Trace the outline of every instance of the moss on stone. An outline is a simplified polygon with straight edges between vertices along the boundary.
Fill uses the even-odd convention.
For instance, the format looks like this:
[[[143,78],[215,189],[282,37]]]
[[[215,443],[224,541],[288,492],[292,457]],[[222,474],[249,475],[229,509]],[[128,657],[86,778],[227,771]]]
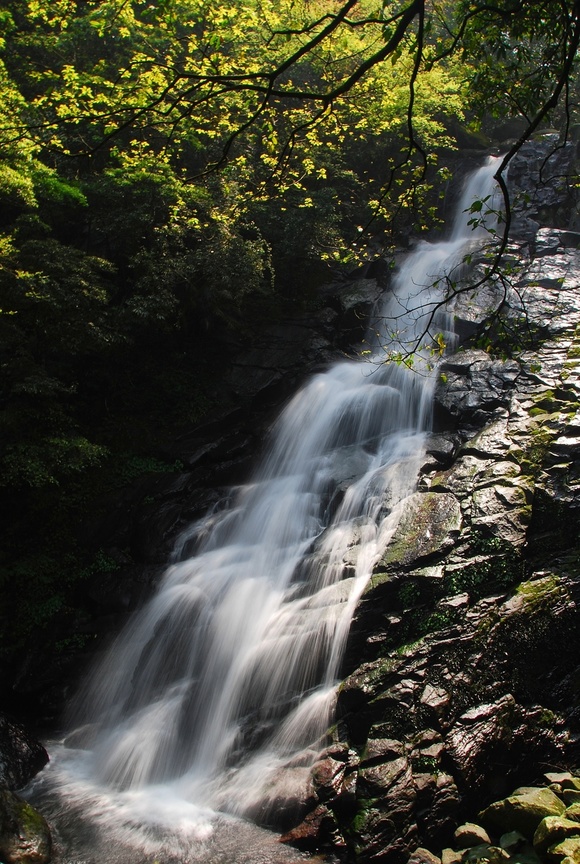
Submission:
[[[557,598],[567,596],[561,580],[556,574],[550,574],[541,578],[521,583],[516,589],[516,593],[523,598],[525,605],[527,611],[534,613],[542,611],[547,611],[553,606],[554,602]]]
[[[371,798],[367,799],[359,798],[357,801],[357,812],[352,820],[350,828],[354,833],[358,834],[363,833],[376,804],[376,800]]]
[[[50,860],[51,844],[50,830],[44,817],[29,803],[8,790],[0,790],[0,860],[7,862],[18,862],[18,864],[46,864]]]
[[[447,569],[441,585],[441,596],[454,596],[468,592],[471,601],[480,599],[495,589],[506,590],[521,580],[524,573],[524,563],[519,549],[501,537],[489,536],[481,532],[473,531],[468,547],[462,556],[465,565]]]
[[[365,593],[367,593],[373,589],[390,582],[396,581],[397,577],[391,573],[381,570],[373,573],[366,589],[365,588]]]
[[[517,791],[507,798],[493,803],[479,814],[482,825],[492,831],[501,831],[516,830],[522,833],[527,838],[532,839],[539,824],[546,816],[562,816],[565,810],[565,805],[549,788],[531,788]]]
[[[459,503],[455,496],[447,493],[426,492],[413,494],[403,503],[400,523],[380,562],[380,566],[386,568],[396,564],[406,566],[444,551],[451,546],[461,527],[461,513]]]

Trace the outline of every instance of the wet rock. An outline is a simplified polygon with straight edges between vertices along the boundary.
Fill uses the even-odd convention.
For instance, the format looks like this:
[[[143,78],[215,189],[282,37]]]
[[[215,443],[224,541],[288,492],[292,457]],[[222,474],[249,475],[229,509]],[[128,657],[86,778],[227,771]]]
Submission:
[[[568,142],[561,147],[558,134],[548,134],[526,142],[510,165],[508,176],[511,189],[517,201],[516,214],[510,235],[534,242],[533,225],[576,227],[577,217],[574,213],[575,205],[575,195],[573,187],[566,179],[567,175],[574,172],[574,162],[576,158],[576,146],[574,142]]]
[[[574,804],[580,803],[580,791],[573,789],[563,789],[561,792],[561,796],[567,806]]]
[[[408,777],[409,767],[408,760],[404,757],[370,767],[363,767],[359,770],[358,777],[358,786],[363,797],[372,798],[377,798],[398,784],[403,778]]]
[[[0,785],[12,790],[22,788],[40,771],[49,760],[48,754],[43,746],[37,741],[22,727],[14,723],[4,716],[0,714]]]
[[[447,433],[431,434],[428,438],[426,444],[426,453],[433,456],[438,463],[448,464],[459,447],[459,436],[448,431]]]
[[[342,335],[342,345],[351,345],[364,338],[371,313],[383,291],[381,284],[382,279],[368,278],[363,277],[341,286],[334,286],[329,299],[333,307],[338,313],[338,327]]]
[[[443,688],[427,684],[421,695],[420,703],[428,708],[432,709],[436,714],[440,714],[448,705],[451,698],[449,693]]]
[[[480,424],[493,418],[497,409],[506,408],[509,404],[513,390],[513,385],[520,371],[516,361],[501,361],[490,358],[486,352],[475,349],[470,349],[455,355],[441,365],[441,376],[435,395],[436,416],[440,418],[439,423],[446,417],[454,418],[456,423],[467,425]]]
[[[577,231],[567,231],[555,229],[539,229],[536,233],[534,239],[534,258],[540,258],[555,255],[561,248],[577,248],[580,244],[580,233]]]
[[[51,853],[51,839],[49,827],[43,817],[27,802],[8,790],[0,791],[0,860],[5,864],[46,864],[50,861]]]
[[[552,256],[556,253],[560,245],[560,232],[553,229],[540,229],[535,232],[534,239],[534,257]]]
[[[513,736],[512,729],[515,700],[511,694],[503,697],[496,702],[481,705],[471,709],[460,717],[447,736],[449,754],[453,760],[457,769],[465,783],[474,784],[480,781],[488,766],[487,757],[490,750],[496,750],[500,744],[509,742]]]
[[[405,748],[402,742],[391,739],[379,739],[369,738],[360,764],[364,766],[366,764],[380,762],[384,762],[404,758],[405,754]]]
[[[246,814],[260,825],[281,831],[286,832],[304,820],[308,814],[316,808],[318,800],[310,770],[306,767],[295,766],[281,769],[270,778],[267,790],[263,790],[262,794],[258,794],[253,804],[247,803]]]
[[[446,845],[450,840],[457,823],[457,813],[459,801],[459,793],[453,777],[439,770],[436,774],[424,775],[418,774],[414,775],[417,791],[417,799],[416,803],[417,821],[420,834],[433,848],[440,848]]]
[[[345,772],[345,763],[329,757],[317,762],[312,769],[312,779],[317,791],[319,798],[323,800],[336,796],[341,790]]]
[[[539,857],[530,844],[525,844],[511,855],[511,861],[515,864],[543,864],[543,860]]]
[[[326,838],[332,839],[334,847],[342,845],[342,838],[338,841],[337,830],[337,822],[332,812],[325,805],[320,805],[310,812],[300,824],[280,836],[280,842],[290,844],[304,851],[313,851],[319,848]]]
[[[390,861],[400,864],[407,862],[412,850],[416,847],[416,830],[409,826],[407,817],[410,807],[404,809],[398,808],[390,811],[384,806],[389,803],[381,800],[366,810],[357,819],[355,836],[357,845],[361,851],[358,855],[358,861],[362,864],[369,862],[376,864],[385,864]]]
[[[400,506],[401,516],[394,539],[388,546],[376,569],[386,568],[394,564],[408,566],[430,557],[451,547],[457,538],[461,525],[462,518],[459,503],[454,495],[443,493],[417,493],[404,500]]]

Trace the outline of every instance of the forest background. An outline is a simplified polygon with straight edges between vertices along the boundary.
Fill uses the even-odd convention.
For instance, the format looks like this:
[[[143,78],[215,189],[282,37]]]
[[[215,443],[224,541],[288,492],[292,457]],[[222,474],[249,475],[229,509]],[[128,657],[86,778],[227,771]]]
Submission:
[[[207,417],[220,401],[220,382],[233,344],[250,344],[265,323],[319,303],[319,287],[437,226],[452,152],[461,146],[488,148],[488,132],[500,119],[517,118],[521,125],[504,164],[528,136],[552,123],[568,137],[577,116],[575,78],[580,12],[578,0],[397,2],[314,0],[158,0],[7,0],[0,11],[0,497],[3,537],[0,553],[0,663],[11,669],[27,646],[58,617],[68,616],[78,582],[119,566],[86,538],[117,490],[146,472],[181,470],[164,459],[164,442]]]

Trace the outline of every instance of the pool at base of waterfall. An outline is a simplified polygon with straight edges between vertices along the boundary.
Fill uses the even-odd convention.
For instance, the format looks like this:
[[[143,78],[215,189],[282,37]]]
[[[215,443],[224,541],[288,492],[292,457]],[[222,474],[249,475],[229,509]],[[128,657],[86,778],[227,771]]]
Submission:
[[[162,787],[149,786],[143,789],[119,791],[91,784],[78,768],[74,774],[68,770],[66,780],[62,776],[67,758],[65,751],[56,746],[54,759],[26,791],[26,798],[41,811],[49,823],[53,838],[52,864],[183,864],[302,864],[313,857],[280,843],[279,835],[247,821],[192,804],[166,785]],[[331,862],[335,859],[316,856],[316,860]],[[59,788],[55,796],[55,783]]]

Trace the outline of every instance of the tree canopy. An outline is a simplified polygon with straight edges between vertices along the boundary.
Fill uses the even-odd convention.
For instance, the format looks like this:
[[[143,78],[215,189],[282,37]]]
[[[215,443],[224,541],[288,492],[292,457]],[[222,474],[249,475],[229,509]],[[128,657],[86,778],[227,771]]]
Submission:
[[[580,0],[411,0],[405,3],[364,0],[7,0],[0,13],[0,427],[5,446],[0,457],[0,498],[13,507],[3,557],[7,585],[21,572],[36,574],[38,602],[60,596],[54,585],[79,578],[88,566],[77,544],[72,514],[86,514],[90,497],[127,478],[127,465],[154,465],[158,437],[199,418],[211,403],[209,383],[217,368],[210,344],[297,304],[312,302],[313,290],[339,268],[348,269],[368,257],[370,244],[383,249],[435,224],[440,190],[448,178],[448,156],[464,139],[485,148],[488,129],[504,118],[521,118],[521,133],[510,143],[499,173],[500,183],[513,153],[541,126],[552,122],[567,136],[577,117],[576,57],[580,35]],[[22,559],[22,544],[40,513],[51,515]],[[506,192],[506,227],[511,216]],[[136,383],[147,374],[148,389]]]

